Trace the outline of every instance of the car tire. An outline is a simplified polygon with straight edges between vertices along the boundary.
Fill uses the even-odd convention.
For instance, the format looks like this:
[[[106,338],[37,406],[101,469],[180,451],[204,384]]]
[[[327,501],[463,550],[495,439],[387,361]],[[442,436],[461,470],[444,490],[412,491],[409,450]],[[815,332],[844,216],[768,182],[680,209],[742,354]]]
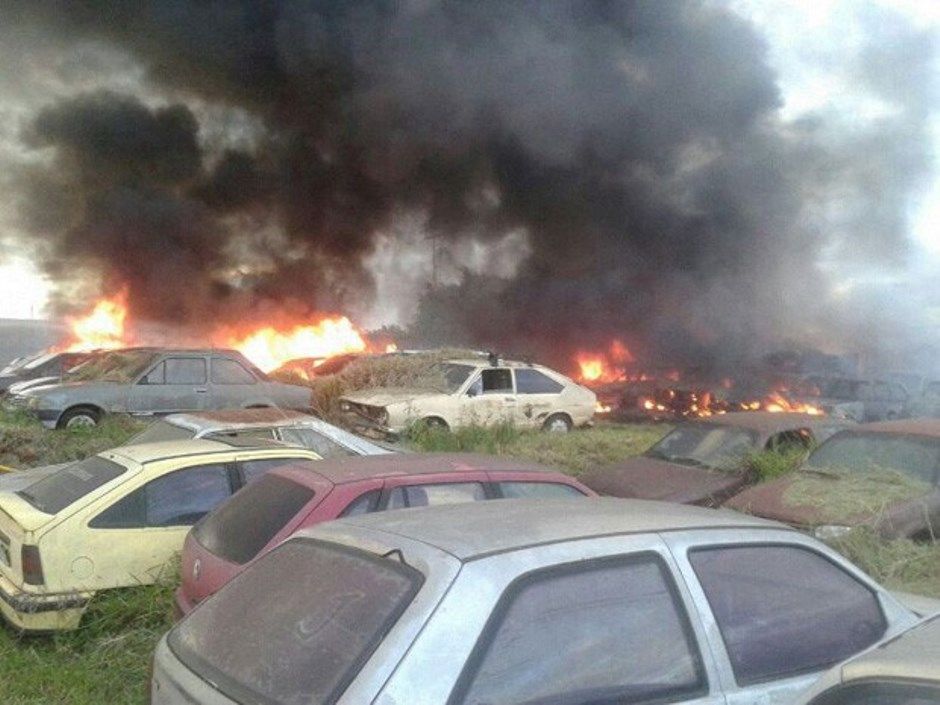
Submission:
[[[571,430],[573,425],[570,417],[566,414],[557,413],[549,416],[543,424],[542,429],[544,431],[554,433],[567,433]]]
[[[61,429],[81,427],[91,427],[99,424],[101,417],[101,412],[91,407],[76,407],[67,410],[59,417],[56,428]]]
[[[421,423],[428,429],[450,430],[448,424],[444,419],[437,417],[430,417],[422,419]]]

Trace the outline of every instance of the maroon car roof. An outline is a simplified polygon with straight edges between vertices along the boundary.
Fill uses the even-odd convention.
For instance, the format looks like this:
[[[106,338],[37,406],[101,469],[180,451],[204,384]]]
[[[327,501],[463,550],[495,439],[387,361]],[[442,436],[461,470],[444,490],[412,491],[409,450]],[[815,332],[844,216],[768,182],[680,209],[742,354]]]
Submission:
[[[562,474],[559,470],[530,461],[481,454],[461,453],[409,453],[368,456],[357,456],[324,460],[279,468],[272,472],[280,474],[308,473],[312,471],[335,484],[339,484],[367,479],[467,471],[500,472],[533,472]]]
[[[885,421],[858,425],[854,430],[872,432],[928,436],[935,437],[940,437],[940,419],[919,418],[901,420]]]
[[[853,425],[844,420],[823,415],[815,415],[802,413],[788,412],[746,411],[735,412],[694,419],[695,423],[709,423],[771,433],[802,427],[812,428],[821,425],[844,424],[848,427]]]

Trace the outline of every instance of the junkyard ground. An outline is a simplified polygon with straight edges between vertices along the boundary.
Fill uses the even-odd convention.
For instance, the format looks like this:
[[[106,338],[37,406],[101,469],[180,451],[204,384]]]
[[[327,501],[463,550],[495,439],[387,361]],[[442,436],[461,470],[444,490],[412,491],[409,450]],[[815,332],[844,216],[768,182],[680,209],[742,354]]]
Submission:
[[[94,601],[79,631],[56,636],[20,638],[6,628],[0,629],[0,696],[4,705],[131,705],[145,702],[150,660],[154,644],[171,625],[172,584],[111,592]],[[430,432],[417,435],[413,442],[414,450],[460,450],[511,455],[561,467],[576,475],[590,465],[612,462],[641,452],[669,429],[667,425],[621,425],[609,424],[564,435],[521,431],[508,427],[489,429],[472,428],[453,434]],[[98,428],[49,433],[25,417],[0,413],[0,463],[21,468],[78,458],[121,443],[139,429],[138,424],[117,418]],[[940,597],[940,544],[920,545],[907,541],[884,542],[872,536],[858,534],[838,547],[877,579],[891,587]],[[774,466],[765,473],[774,476],[783,465],[766,458],[753,461]]]

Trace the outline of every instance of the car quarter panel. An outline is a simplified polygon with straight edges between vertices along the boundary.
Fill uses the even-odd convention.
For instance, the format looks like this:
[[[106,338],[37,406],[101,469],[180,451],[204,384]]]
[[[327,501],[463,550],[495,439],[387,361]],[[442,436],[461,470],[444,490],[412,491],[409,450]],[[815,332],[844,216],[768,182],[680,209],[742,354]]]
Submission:
[[[706,705],[717,705],[724,702],[713,660],[707,649],[703,627],[694,611],[687,587],[677,574],[674,560],[663,541],[656,535],[606,537],[558,543],[495,554],[467,562],[439,607],[433,619],[422,632],[375,702],[379,705],[441,705],[448,702],[462,672],[501,597],[515,580],[534,571],[591,560],[651,553],[660,559],[674,579],[676,590],[688,617],[709,687],[707,694],[684,702]],[[427,663],[435,663],[434,678],[429,678]],[[361,701],[344,697],[340,702],[346,705]]]
[[[777,545],[804,548],[822,556],[849,574],[876,594],[887,623],[887,635],[897,633],[916,621],[916,617],[890,594],[835,552],[819,542],[798,532],[773,529],[714,529],[706,530],[669,532],[662,534],[685,580],[697,611],[701,615],[710,648],[715,657],[728,705],[749,705],[756,702],[769,705],[784,705],[791,702],[816,682],[825,669],[762,683],[738,685],[731,664],[731,660],[714,613],[689,559],[690,553],[696,549],[741,546]]]

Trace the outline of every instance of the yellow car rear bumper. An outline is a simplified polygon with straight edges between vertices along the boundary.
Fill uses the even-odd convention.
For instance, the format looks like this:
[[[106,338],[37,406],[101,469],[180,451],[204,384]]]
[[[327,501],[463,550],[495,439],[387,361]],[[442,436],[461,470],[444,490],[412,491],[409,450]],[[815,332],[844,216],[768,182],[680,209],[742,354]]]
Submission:
[[[24,592],[5,577],[0,576],[0,612],[5,620],[16,630],[24,632],[47,632],[71,630],[77,628],[90,600],[94,593],[88,592],[56,593],[49,594]]]

